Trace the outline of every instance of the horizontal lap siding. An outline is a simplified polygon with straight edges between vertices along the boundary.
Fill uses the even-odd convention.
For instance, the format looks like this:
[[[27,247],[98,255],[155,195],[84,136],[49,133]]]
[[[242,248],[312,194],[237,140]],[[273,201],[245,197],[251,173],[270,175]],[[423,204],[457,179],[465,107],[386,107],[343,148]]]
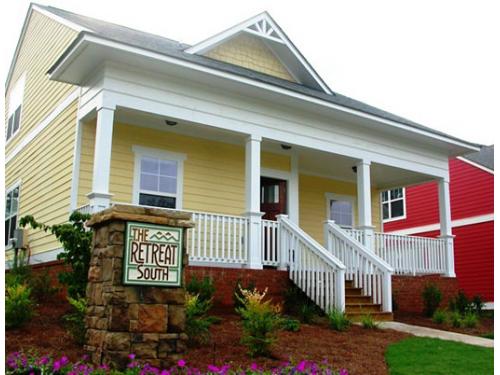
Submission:
[[[6,95],[6,108],[8,108],[9,92],[14,86],[20,77],[26,72],[26,77],[21,118],[21,125],[19,131],[6,146],[6,156],[10,153],[17,144],[61,102],[73,90],[74,86],[49,80],[46,73],[52,65],[77,35],[75,31],[33,10],[33,12],[27,26],[25,36],[22,42]]]
[[[130,203],[133,201],[134,154],[132,150],[133,145],[186,154],[187,158],[184,162],[183,208],[191,210],[214,212],[235,215],[241,215],[245,210],[245,147],[241,146],[197,138],[124,124],[115,124],[113,138],[110,189],[114,201]],[[91,191],[94,139],[95,141],[95,124],[85,124],[82,139],[82,147],[80,171],[79,205],[87,203],[86,194]],[[290,170],[290,161],[288,156],[274,154],[262,152],[262,166],[266,168],[285,170]]]
[[[315,239],[322,244],[324,243],[323,230],[323,223],[327,218],[326,193],[331,193],[350,196],[356,198],[357,194],[357,188],[356,184],[322,177],[306,175],[301,174],[299,177],[299,204],[300,226],[304,230]],[[377,230],[380,230],[379,194],[375,189],[372,193],[372,221]],[[354,218],[356,224],[357,222],[357,204],[355,204],[354,211]]]
[[[64,111],[37,137],[30,143],[28,147],[6,166],[6,186],[10,186],[17,181],[21,181],[19,216],[32,215],[39,221],[48,224],[59,224],[68,221],[70,204],[75,123],[77,108],[76,101]],[[60,247],[59,242],[51,235],[42,231],[29,229],[29,243],[32,253],[34,254]]]
[[[34,139],[7,163],[5,172],[6,188],[19,181],[21,187],[18,217],[33,215],[38,221],[48,224],[59,224],[68,220],[70,203],[73,154],[77,107],[76,100],[65,109]],[[20,125],[19,131],[6,146],[5,153],[7,157],[19,143],[24,139],[74,90],[74,86],[48,80],[47,71],[78,34],[75,31],[33,10],[27,24],[24,37],[21,41],[16,61],[6,94],[6,108],[8,108],[9,93],[21,76],[26,73]],[[62,245],[53,236],[43,231],[28,229],[28,237],[31,253],[35,254],[58,248]]]

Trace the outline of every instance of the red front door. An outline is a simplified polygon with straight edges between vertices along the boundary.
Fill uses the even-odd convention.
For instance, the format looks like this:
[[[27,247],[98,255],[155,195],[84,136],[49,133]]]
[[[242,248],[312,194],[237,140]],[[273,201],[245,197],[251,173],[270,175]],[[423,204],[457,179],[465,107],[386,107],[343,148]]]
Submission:
[[[268,220],[276,220],[276,216],[280,214],[286,214],[287,200],[286,181],[267,177],[261,177],[261,212],[264,212],[263,219]]]

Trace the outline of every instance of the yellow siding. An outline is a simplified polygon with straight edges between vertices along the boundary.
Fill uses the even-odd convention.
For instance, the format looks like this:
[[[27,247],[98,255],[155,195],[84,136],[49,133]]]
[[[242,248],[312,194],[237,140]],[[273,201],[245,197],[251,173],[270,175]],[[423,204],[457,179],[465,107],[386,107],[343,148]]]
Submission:
[[[72,89],[71,85],[48,80],[46,72],[77,35],[75,31],[37,12],[33,11],[26,30],[25,36],[22,42],[9,86],[6,93],[6,108],[8,108],[9,93],[21,76],[26,72],[26,81],[25,85],[20,128],[17,134],[12,137],[6,147],[7,156],[17,144],[66,97]]]
[[[187,154],[184,164],[183,207],[186,209],[240,215],[245,211],[245,190],[244,186],[245,170],[245,148],[241,146],[196,138],[124,124],[115,124],[113,137],[110,188],[114,201],[131,203],[133,191],[134,161],[135,156],[132,150],[133,145]],[[85,124],[82,139],[82,148],[80,172],[79,204],[84,205],[87,201],[86,194],[91,191],[93,152],[95,133],[95,124]],[[284,170],[289,170],[289,157],[282,155],[278,155],[265,152],[262,156],[262,167]]]
[[[59,224],[67,221],[69,215],[72,171],[74,137],[77,102],[75,101],[64,111],[37,137],[30,143],[28,147],[6,166],[6,188],[15,183],[21,181],[20,196],[19,217],[29,214],[34,216],[37,220],[49,224]],[[29,229],[29,243],[33,254],[58,248],[60,244],[53,236],[42,231],[34,231]]]
[[[327,218],[326,198],[325,193],[331,193],[341,195],[346,195],[356,197],[357,193],[356,184],[320,177],[300,174],[299,179],[299,201],[300,227],[304,230],[319,242],[323,244],[323,223]],[[380,230],[379,197],[378,191],[372,190],[372,220],[376,230]],[[357,224],[357,204],[355,204],[354,210],[355,222]]]
[[[271,51],[262,41],[255,37],[245,34],[241,34],[209,51],[205,56],[218,60],[237,65],[291,81],[295,81],[294,79],[279,60],[275,56]]]

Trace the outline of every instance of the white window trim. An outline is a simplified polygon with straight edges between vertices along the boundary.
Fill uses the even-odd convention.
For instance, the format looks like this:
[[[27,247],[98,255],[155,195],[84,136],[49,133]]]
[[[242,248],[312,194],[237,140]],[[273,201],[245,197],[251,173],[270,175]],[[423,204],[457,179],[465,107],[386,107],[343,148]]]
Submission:
[[[26,72],[24,72],[17,81],[14,85],[12,89],[9,93],[9,105],[7,109],[7,121],[5,129],[5,145],[7,146],[19,133],[21,128],[24,109],[24,93],[26,82]],[[11,133],[10,137],[7,140],[8,124],[10,118],[15,112],[20,105],[21,109],[19,115],[19,125],[16,131]],[[13,97],[16,93],[19,97],[14,102]],[[14,108],[12,103],[16,106]]]
[[[382,222],[385,223],[397,221],[401,220],[405,220],[407,218],[406,201],[406,188],[404,187],[396,187],[398,188],[393,188],[384,190],[380,192],[380,206]],[[396,217],[392,218],[384,219],[383,210],[383,206],[384,202],[382,198],[382,196],[383,192],[388,191],[389,197],[389,206],[390,206],[392,201],[394,201],[390,199],[390,190],[396,189],[402,188],[402,198],[393,199],[396,200],[402,199],[403,203],[403,215],[401,216]],[[390,207],[389,208],[389,214],[390,212]]]
[[[14,183],[7,189],[5,191],[4,200],[5,200],[8,194],[14,190],[14,189],[19,188],[18,196],[18,200],[16,226],[18,225],[19,219],[20,198],[21,196],[21,181],[19,180]],[[5,250],[9,250],[13,248],[10,242],[9,242],[5,248]],[[5,236],[8,236],[7,232],[6,234],[5,232]],[[6,219],[4,216],[4,223]],[[6,207],[3,208],[6,210]]]
[[[330,201],[333,200],[343,201],[347,201],[351,202],[352,210],[352,223],[350,227],[353,228],[355,227],[355,215],[356,197],[348,195],[344,195],[335,193],[327,192],[326,194],[325,192],[326,210],[326,220],[330,220]]]
[[[150,192],[151,194],[169,197],[176,197],[176,205],[175,209],[180,210],[183,206],[183,186],[184,166],[184,162],[187,157],[187,154],[173,152],[160,149],[149,148],[135,145],[131,147],[135,155],[133,190],[132,204],[139,205],[139,193],[143,192],[147,193],[148,191],[140,189],[140,163],[142,157],[152,157],[167,160],[177,161],[177,193],[173,194],[157,192]]]

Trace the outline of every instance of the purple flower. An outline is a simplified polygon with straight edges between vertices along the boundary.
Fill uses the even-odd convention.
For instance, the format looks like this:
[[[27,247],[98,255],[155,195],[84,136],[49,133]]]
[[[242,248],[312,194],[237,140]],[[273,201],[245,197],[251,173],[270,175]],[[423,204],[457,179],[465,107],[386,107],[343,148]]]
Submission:
[[[179,367],[184,367],[186,365],[186,361],[182,359],[178,361],[177,364]]]
[[[53,370],[56,371],[60,370],[61,366],[62,368],[60,361],[56,361],[55,363],[54,361]]]
[[[220,370],[219,368],[213,365],[208,365],[208,369],[210,372],[214,372],[218,373]]]
[[[128,355],[128,357],[130,360],[134,360],[136,356],[134,353],[132,353]]]
[[[161,370],[163,371],[159,374],[162,375],[171,375],[169,371],[165,370]]]
[[[307,362],[304,360],[302,361],[296,366],[296,370],[300,372],[304,372],[306,368]]]
[[[341,369],[339,373],[339,375],[348,375],[348,371],[345,369]]]
[[[250,369],[253,371],[257,371],[259,368],[257,364],[256,363],[252,363]]]

